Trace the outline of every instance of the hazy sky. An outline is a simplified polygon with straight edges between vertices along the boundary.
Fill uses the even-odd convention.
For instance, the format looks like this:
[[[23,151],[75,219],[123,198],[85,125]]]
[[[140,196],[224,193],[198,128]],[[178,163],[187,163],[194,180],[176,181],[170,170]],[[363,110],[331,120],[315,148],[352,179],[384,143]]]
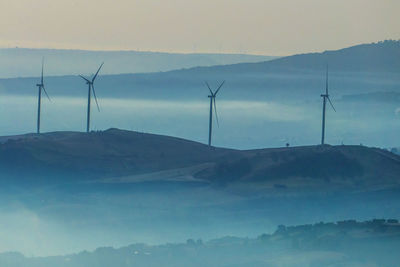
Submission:
[[[272,55],[285,55],[302,52],[318,51],[341,48],[355,44],[390,39],[400,39],[400,0],[394,0],[0,0],[0,47],[38,47],[61,48],[98,49],[111,50],[115,49],[178,52],[236,52]]]

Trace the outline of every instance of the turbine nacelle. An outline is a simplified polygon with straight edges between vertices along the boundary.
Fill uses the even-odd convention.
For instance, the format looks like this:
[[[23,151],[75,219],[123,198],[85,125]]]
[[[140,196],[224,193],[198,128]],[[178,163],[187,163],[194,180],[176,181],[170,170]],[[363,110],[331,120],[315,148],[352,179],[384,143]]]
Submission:
[[[87,132],[89,132],[90,128],[90,109],[91,97],[91,93],[93,93],[93,98],[94,96],[95,101],[98,111],[100,111],[95,89],[94,82],[98,74],[104,63],[104,61],[100,66],[95,74],[92,78],[91,80],[81,75],[78,75],[85,81],[88,86],[88,101],[87,120]]]
[[[325,143],[325,126],[326,102],[328,101],[333,110],[336,112],[336,110],[329,96],[328,77],[328,65],[326,68],[326,81],[325,94],[321,94],[321,97],[323,98],[323,102],[322,121],[322,133],[321,144],[324,145]]]
[[[42,63],[41,76],[40,83],[35,84],[38,88],[38,104],[37,123],[37,132],[39,135],[40,131],[41,111],[41,102],[42,92],[45,94],[49,101],[51,101],[51,100],[45,88],[44,83],[44,58],[42,58]]]
[[[215,91],[214,93],[213,91],[209,85],[208,82],[205,82],[205,83],[208,88],[210,93],[208,96],[209,99],[210,97],[210,108],[209,127],[209,140],[208,145],[211,146],[212,128],[212,122],[213,118],[212,114],[213,108],[214,107],[216,122],[217,120],[217,125],[219,126],[216,104],[216,97],[219,91],[224,84],[225,82],[224,80]]]

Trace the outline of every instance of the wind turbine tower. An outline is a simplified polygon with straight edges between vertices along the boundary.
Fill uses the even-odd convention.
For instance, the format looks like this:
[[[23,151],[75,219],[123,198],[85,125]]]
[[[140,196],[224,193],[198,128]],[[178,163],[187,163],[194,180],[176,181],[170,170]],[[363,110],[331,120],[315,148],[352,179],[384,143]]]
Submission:
[[[208,98],[210,98],[210,104],[209,123],[209,132],[208,145],[211,146],[212,137],[212,133],[213,109],[213,105],[214,107],[215,115],[217,123],[218,126],[219,124],[216,106],[216,97],[219,91],[224,84],[225,82],[224,80],[220,85],[215,92],[212,91],[208,83],[206,81],[206,84],[210,92],[210,95],[208,95]]]
[[[44,57],[42,60],[42,61],[41,82],[36,85],[38,88],[38,103],[37,122],[37,134],[40,134],[41,113],[41,101],[42,91],[43,91],[49,100],[51,100],[50,99],[45,89],[44,82],[44,76],[43,78],[44,72]]]
[[[322,133],[321,144],[324,145],[325,143],[325,132],[326,114],[326,105],[327,101],[328,101],[335,112],[336,112],[336,110],[333,105],[330,99],[328,91],[328,67],[327,65],[326,72],[326,90],[325,94],[321,94],[321,96],[323,99],[323,103],[322,122]]]
[[[89,132],[90,130],[90,121],[91,103],[91,94],[92,92],[96,103],[96,105],[99,112],[100,110],[97,99],[94,84],[94,82],[98,74],[104,63],[104,61],[100,66],[96,73],[91,80],[88,79],[81,75],[79,75],[81,78],[85,80],[87,85],[88,85],[88,95],[87,114],[87,126],[86,131]]]

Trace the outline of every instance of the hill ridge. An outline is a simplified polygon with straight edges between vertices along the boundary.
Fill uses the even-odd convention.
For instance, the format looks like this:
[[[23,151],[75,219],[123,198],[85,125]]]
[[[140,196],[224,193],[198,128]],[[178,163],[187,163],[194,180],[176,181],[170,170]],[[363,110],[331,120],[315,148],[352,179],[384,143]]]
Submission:
[[[364,44],[360,44],[335,50],[328,50],[321,52],[302,53],[278,58],[267,61],[247,63],[239,63],[226,65],[212,66],[207,67],[201,66],[188,69],[186,71],[217,69],[226,68],[232,70],[236,68],[240,70],[248,70],[248,68],[256,66],[269,68],[269,70],[282,68],[287,69],[314,69],[325,70],[327,64],[335,71],[343,71],[347,70],[360,71],[371,70],[388,71],[392,71],[396,72],[400,71],[400,63],[397,62],[400,57],[400,40],[386,40],[378,42]],[[350,52],[359,54],[360,58],[356,59],[360,62],[344,67],[340,61],[346,59],[349,55]],[[371,68],[374,66],[363,66],[363,64],[372,63],[372,62],[365,61],[369,58],[372,60],[377,60],[382,59],[389,60],[393,66],[387,66],[381,61],[377,61],[383,65],[375,69]],[[333,61],[333,56],[341,56],[340,60]],[[173,70],[169,72],[175,72],[181,70]],[[299,59],[306,61],[304,62],[299,62]],[[387,53],[384,49],[390,50]]]
[[[259,184],[261,188],[269,190],[293,192],[301,188],[316,188],[320,187],[331,190],[342,188],[362,190],[400,186],[400,156],[380,149],[361,146],[337,146],[325,145],[259,149],[253,150],[238,150],[225,148],[211,147],[204,144],[180,138],[115,129],[88,133],[72,132],[47,133],[39,136],[30,135],[26,138],[11,139],[0,144],[0,165],[3,177],[19,175],[34,174],[42,178],[46,175],[55,174],[65,180],[74,173],[74,179],[95,180],[111,183],[121,181],[128,183],[140,181],[159,181],[166,180],[193,181],[206,181],[219,186]]]

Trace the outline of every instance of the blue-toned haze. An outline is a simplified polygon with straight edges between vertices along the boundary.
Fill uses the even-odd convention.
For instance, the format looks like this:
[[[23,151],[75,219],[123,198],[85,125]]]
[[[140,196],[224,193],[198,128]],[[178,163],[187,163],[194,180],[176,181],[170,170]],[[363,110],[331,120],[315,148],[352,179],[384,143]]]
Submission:
[[[25,0],[1,0],[0,8],[0,266],[64,267],[111,266],[160,266],[168,261],[171,266],[236,266],[336,266],[394,266],[399,262],[400,226],[397,220],[400,207],[400,157],[384,148],[400,147],[400,40],[399,1],[395,0],[300,0]],[[105,61],[95,83],[100,113],[92,100],[91,132],[86,134],[87,84],[77,74],[89,76]],[[209,93],[205,81],[213,88],[226,80],[216,99],[219,124],[213,119],[212,147],[207,146],[209,119]],[[327,105],[325,146],[321,144],[322,95],[325,91],[325,69],[329,64],[329,94],[337,112]],[[44,83],[51,100],[43,97],[41,103],[41,134],[33,134],[36,130],[38,84],[42,57],[45,57]],[[323,224],[348,219],[369,220],[363,224],[352,221]],[[293,227],[277,226],[304,224]]]

